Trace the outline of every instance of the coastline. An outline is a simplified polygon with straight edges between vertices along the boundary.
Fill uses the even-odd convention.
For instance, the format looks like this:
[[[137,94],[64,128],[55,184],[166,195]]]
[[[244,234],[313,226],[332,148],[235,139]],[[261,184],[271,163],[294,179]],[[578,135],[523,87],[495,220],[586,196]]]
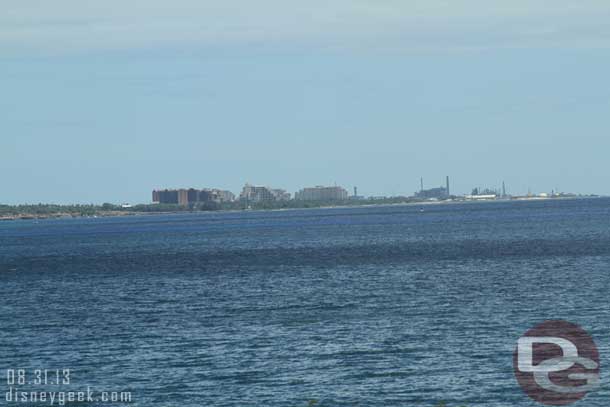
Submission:
[[[245,209],[221,208],[214,210],[183,209],[154,211],[122,210],[105,210],[97,209],[87,214],[63,211],[40,214],[26,213],[19,213],[7,215],[0,215],[0,221],[38,220],[57,219],[88,218],[167,215],[176,214],[250,212],[271,211],[284,211],[318,209],[333,209],[367,207],[412,206],[445,205],[479,203],[534,202],[544,202],[562,200],[595,199],[605,198],[598,195],[589,195],[586,196],[529,197],[515,197],[507,199],[474,200],[464,199],[436,200],[387,202],[379,202],[369,201],[360,203],[344,204],[322,204],[318,206],[289,207],[279,208],[255,208]]]
[[[108,212],[100,212],[93,215],[85,215],[73,213],[65,212],[61,212],[46,214],[22,214],[8,215],[0,216],[0,221],[29,220],[56,219],[84,218],[107,217],[114,217],[131,216],[137,214],[136,212],[116,211],[110,211]]]

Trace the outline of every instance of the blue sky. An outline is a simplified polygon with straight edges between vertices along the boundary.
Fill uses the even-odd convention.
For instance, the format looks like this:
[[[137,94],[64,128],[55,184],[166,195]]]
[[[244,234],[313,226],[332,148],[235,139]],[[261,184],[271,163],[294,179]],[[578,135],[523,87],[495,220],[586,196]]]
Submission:
[[[294,191],[304,186],[336,183],[368,195],[412,194],[423,175],[427,186],[438,186],[450,174],[454,193],[467,193],[474,187],[498,187],[504,179],[511,193],[552,190],[610,194],[608,183],[610,35],[610,1],[511,1],[501,5],[486,1],[247,1],[60,1],[4,0],[0,24],[0,202],[147,202],[154,187],[219,187],[238,192],[246,181]]]

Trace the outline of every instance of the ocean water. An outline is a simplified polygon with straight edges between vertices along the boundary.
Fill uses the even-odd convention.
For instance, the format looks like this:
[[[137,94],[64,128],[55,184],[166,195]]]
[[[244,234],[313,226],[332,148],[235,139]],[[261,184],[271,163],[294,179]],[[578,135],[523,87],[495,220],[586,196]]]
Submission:
[[[536,406],[520,389],[513,375],[512,356],[518,337],[539,322],[560,318],[582,325],[596,340],[602,359],[602,387],[577,405],[607,406],[610,396],[607,384],[610,353],[610,199],[345,208],[262,212],[207,213],[109,218],[0,222],[0,364],[2,405],[26,405],[6,401],[9,370],[23,369],[27,381],[20,390],[77,391],[83,388],[132,393],[131,406],[305,406],[314,399],[318,406],[433,406],[444,400],[448,406]],[[69,384],[32,384],[35,369],[70,369]],[[95,401],[83,405],[128,405]]]

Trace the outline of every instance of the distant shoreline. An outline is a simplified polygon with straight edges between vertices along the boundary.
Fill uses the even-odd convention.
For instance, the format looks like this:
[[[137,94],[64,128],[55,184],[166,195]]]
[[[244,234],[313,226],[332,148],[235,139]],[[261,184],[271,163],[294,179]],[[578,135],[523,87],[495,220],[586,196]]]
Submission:
[[[357,201],[347,203],[343,202],[335,204],[329,203],[321,203],[308,206],[272,207],[236,208],[221,208],[209,210],[180,207],[164,210],[159,210],[153,205],[138,205],[133,208],[104,210],[102,206],[90,205],[23,205],[11,206],[5,205],[1,206],[6,213],[7,208],[15,213],[0,214],[0,221],[33,220],[112,217],[139,216],[167,215],[172,214],[215,213],[246,212],[255,211],[274,211],[345,208],[367,207],[440,205],[479,203],[523,202],[589,199],[604,198],[598,195],[582,195],[580,196],[532,197],[516,197],[505,199],[482,199],[478,200],[464,199],[436,200],[422,200],[394,199]],[[49,211],[44,213],[36,213],[35,210],[41,208]],[[30,209],[19,213],[19,208],[28,208]],[[136,210],[140,207],[144,207],[148,210]],[[60,210],[48,210],[49,207]]]

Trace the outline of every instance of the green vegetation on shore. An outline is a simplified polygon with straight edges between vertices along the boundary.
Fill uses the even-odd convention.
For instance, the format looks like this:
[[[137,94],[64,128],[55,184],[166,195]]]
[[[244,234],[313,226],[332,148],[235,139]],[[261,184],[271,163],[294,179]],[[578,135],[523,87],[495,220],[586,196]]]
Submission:
[[[133,214],[158,213],[168,213],[250,209],[255,210],[286,209],[313,208],[339,206],[357,206],[377,204],[393,204],[415,202],[412,198],[399,197],[392,198],[334,201],[298,201],[294,200],[252,203],[246,204],[240,201],[220,203],[212,202],[186,206],[171,204],[140,204],[127,207],[108,203],[100,205],[88,204],[83,205],[35,204],[11,205],[0,205],[0,219],[18,219],[94,216],[121,216]]]
[[[63,217],[122,216],[151,213],[175,213],[213,211],[260,210],[301,209],[330,207],[343,207],[373,205],[385,205],[415,203],[430,203],[432,201],[413,197],[383,197],[379,198],[359,199],[350,199],[338,201],[307,201],[293,200],[243,203],[243,201],[225,202],[221,203],[213,202],[200,203],[187,206],[172,204],[141,204],[130,206],[117,205],[109,203],[105,203],[101,205],[89,204],[60,205],[56,204],[46,204],[0,205],[0,220],[52,218]],[[523,200],[560,199],[592,197],[598,197],[593,195],[589,196],[567,196],[561,196],[544,198],[538,197],[519,197],[511,199]],[[451,200],[437,202],[466,201],[462,198],[452,196]]]
[[[94,216],[101,208],[101,206],[91,205],[68,205],[46,204],[30,204],[26,205],[0,205],[0,218],[25,217],[47,217],[55,215]]]

